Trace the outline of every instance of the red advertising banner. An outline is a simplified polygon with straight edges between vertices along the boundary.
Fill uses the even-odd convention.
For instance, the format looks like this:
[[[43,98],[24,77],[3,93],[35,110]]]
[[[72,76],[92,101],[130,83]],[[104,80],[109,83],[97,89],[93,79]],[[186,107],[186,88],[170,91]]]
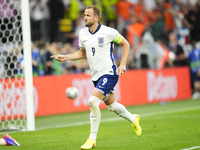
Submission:
[[[191,97],[190,72],[188,67],[182,67],[178,68],[174,68],[158,70],[132,70],[128,71],[120,77],[119,81],[115,88],[116,100],[126,106],[129,105],[133,105],[153,103],[158,103],[164,101],[173,101],[192,98]],[[81,75],[72,75],[52,76],[34,77],[33,81],[34,85],[35,116],[42,116],[59,114],[75,112],[89,111],[88,100],[94,88],[90,75],[79,74]],[[66,88],[71,86],[77,87],[79,91],[79,96],[74,100],[68,99],[65,93]],[[106,108],[106,104],[100,104],[100,108]]]

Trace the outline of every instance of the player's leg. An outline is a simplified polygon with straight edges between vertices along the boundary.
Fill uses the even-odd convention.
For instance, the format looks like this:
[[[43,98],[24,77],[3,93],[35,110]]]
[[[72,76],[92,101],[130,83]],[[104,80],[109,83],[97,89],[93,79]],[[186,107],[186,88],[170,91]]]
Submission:
[[[96,147],[96,140],[99,126],[100,122],[101,114],[99,107],[99,106],[101,102],[101,98],[102,100],[105,96],[103,94],[96,90],[95,89],[89,99],[90,113],[90,132],[89,139],[87,139],[87,140],[81,147],[81,149],[85,150],[90,149]]]
[[[96,90],[95,89],[89,99],[90,113],[90,128],[91,132],[89,138],[95,141],[96,141],[97,135],[98,130],[100,122],[101,114],[99,106],[101,102],[101,101],[105,96],[103,94]]]
[[[142,132],[142,130],[139,124],[140,117],[138,116],[140,115],[134,114],[134,115],[129,112],[125,107],[126,106],[124,106],[116,101],[115,98],[114,92],[113,94],[112,91],[106,101],[103,102],[107,105],[108,109],[109,110],[113,112],[114,112],[121,117],[125,118],[126,119],[131,122],[132,125],[135,130],[137,136],[141,136]]]
[[[96,139],[99,126],[101,113],[100,112],[99,105],[101,101],[102,100],[106,100],[109,95],[110,91],[113,91],[116,84],[118,80],[118,76],[109,75],[105,75],[96,81],[93,81],[95,88],[93,92],[91,97],[89,98],[90,114],[90,122],[91,132],[89,138],[84,145],[81,146],[81,149],[90,149],[96,146]]]
[[[196,82],[195,80],[193,84],[194,88],[194,92],[192,96],[192,99],[199,99],[200,97],[200,83],[197,79]]]
[[[135,121],[135,117],[126,109],[124,105],[121,104],[116,101],[115,95],[114,93],[110,93],[110,94],[107,100],[104,102],[107,106],[109,111],[110,111],[114,112],[121,117],[125,118],[126,119],[132,123],[136,122]]]

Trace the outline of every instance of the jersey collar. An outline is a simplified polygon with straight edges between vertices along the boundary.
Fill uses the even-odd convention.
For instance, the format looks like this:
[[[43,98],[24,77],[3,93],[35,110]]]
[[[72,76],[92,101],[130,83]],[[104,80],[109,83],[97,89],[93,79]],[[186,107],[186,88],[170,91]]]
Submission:
[[[98,21],[98,25],[99,24],[95,32],[94,33],[90,32],[90,30],[88,29],[90,33],[93,34],[94,34],[100,29],[101,25]]]

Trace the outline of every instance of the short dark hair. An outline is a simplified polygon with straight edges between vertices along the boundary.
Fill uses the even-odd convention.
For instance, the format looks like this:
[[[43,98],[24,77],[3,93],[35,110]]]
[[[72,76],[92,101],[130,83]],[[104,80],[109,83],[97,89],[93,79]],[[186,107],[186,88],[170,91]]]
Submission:
[[[93,5],[90,5],[85,8],[87,9],[93,9],[94,13],[94,15],[98,16],[100,20],[101,14],[100,10],[97,6]]]

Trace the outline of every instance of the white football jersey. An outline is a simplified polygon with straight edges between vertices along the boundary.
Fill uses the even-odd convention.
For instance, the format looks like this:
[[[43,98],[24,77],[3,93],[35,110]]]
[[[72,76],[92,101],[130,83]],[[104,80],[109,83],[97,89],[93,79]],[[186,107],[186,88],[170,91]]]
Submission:
[[[117,68],[115,64],[113,55],[114,43],[113,41],[117,38],[119,34],[117,30],[106,26],[99,23],[97,30],[93,33],[90,32],[88,27],[83,28],[80,32],[79,35],[79,46],[81,49],[85,49],[91,72],[91,76],[93,81],[94,81],[98,80],[101,76],[106,74],[113,75],[117,75]]]

